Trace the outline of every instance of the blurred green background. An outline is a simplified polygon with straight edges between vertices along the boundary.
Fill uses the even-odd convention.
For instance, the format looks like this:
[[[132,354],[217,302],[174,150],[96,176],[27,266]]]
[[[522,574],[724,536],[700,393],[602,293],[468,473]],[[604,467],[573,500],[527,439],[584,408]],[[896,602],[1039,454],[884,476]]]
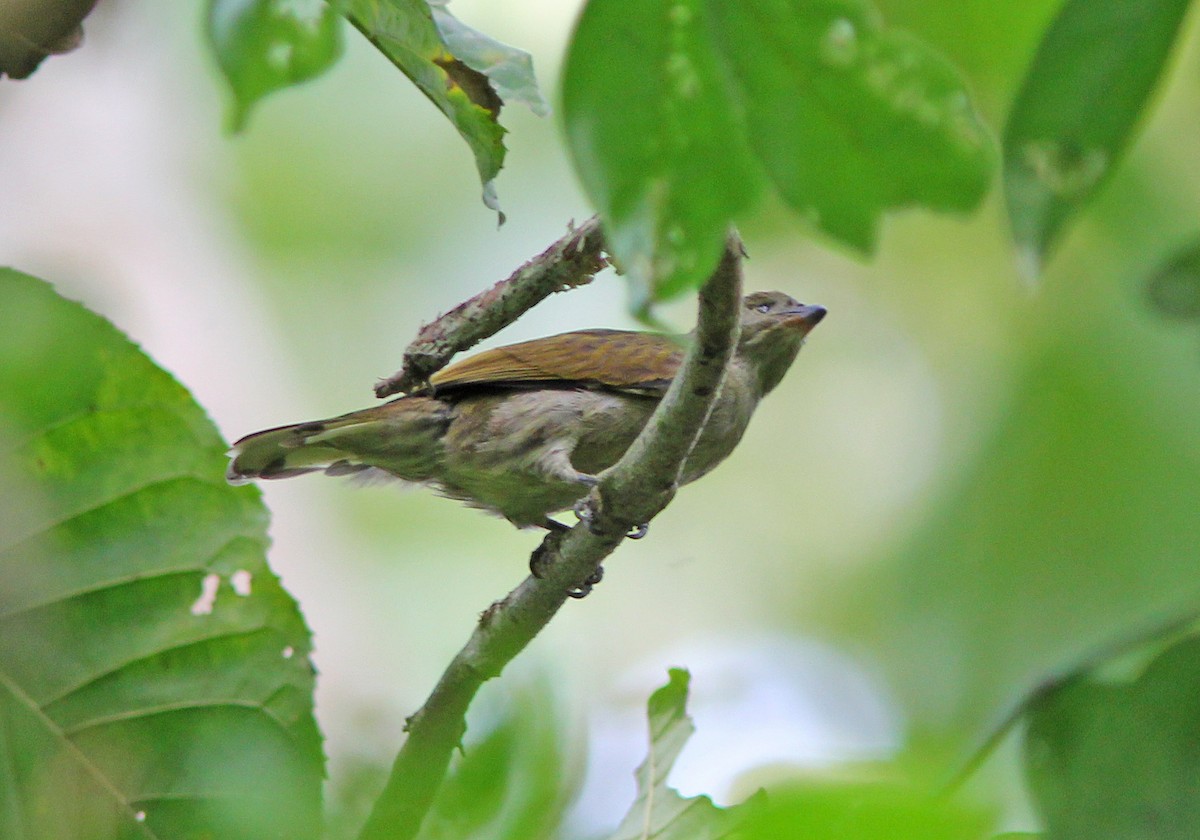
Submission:
[[[815,766],[912,750],[953,762],[1027,690],[1096,649],[1196,607],[1200,532],[1200,328],[1164,319],[1145,303],[1144,284],[1156,264],[1196,231],[1200,208],[1200,150],[1195,141],[1200,65],[1193,21],[1141,136],[1096,203],[1078,221],[1037,287],[1018,276],[998,189],[971,219],[895,214],[870,264],[828,247],[782,206],[770,205],[744,224],[749,288],[778,289],[831,310],[785,382],[763,405],[738,453],[709,478],[684,490],[641,542],[620,548],[596,594],[567,608],[482,701],[492,702],[528,680],[555,686],[574,756],[591,739],[592,777],[575,818],[583,827],[618,821],[642,752],[644,700],[672,664],[690,667],[698,732],[674,778],[685,791],[731,796],[742,773],[765,764]],[[89,19],[82,49],[50,60],[27,82],[0,84],[0,262],[43,277],[111,319],[192,390],[230,440],[265,426],[328,416],[370,404],[373,381],[393,371],[418,325],[501,278],[590,213],[565,158],[556,121],[506,108],[509,160],[497,183],[507,225],[483,207],[469,153],[440,115],[353,31],[343,60],[324,78],[266,100],[238,138],[221,135],[226,93],[203,44],[198,5],[109,2]],[[263,488],[274,515],[272,561],[315,629],[319,714],[335,774],[359,760],[386,761],[400,742],[403,717],[417,707],[484,607],[523,578],[527,554],[541,538],[429,494],[309,478]],[[982,113],[998,129],[1054,3],[883,2],[883,15],[942,49],[971,80]],[[528,51],[551,99],[575,4],[456,0],[453,11],[471,25]],[[587,326],[630,327],[622,281],[607,274],[591,286],[550,300],[490,343],[495,344]],[[665,308],[662,317],[686,330],[692,314],[687,302]],[[1023,828],[1019,805],[1007,819]]]

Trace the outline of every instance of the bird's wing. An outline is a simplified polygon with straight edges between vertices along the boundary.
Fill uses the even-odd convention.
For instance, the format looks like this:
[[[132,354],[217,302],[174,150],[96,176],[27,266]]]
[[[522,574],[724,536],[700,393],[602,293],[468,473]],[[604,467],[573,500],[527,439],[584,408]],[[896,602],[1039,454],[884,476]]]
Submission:
[[[664,392],[677,371],[683,357],[684,347],[678,338],[637,332],[595,329],[561,334],[485,351],[453,364],[433,375],[430,381],[435,391],[440,393],[480,385],[504,387],[574,385],[596,387],[660,395]]]

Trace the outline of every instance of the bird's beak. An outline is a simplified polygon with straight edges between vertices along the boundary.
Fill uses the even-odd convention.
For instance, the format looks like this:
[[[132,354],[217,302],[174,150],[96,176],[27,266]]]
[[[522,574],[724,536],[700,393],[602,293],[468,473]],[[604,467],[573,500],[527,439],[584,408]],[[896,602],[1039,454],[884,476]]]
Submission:
[[[817,305],[804,305],[789,313],[783,321],[787,327],[799,330],[806,336],[826,315],[827,311],[824,307]]]

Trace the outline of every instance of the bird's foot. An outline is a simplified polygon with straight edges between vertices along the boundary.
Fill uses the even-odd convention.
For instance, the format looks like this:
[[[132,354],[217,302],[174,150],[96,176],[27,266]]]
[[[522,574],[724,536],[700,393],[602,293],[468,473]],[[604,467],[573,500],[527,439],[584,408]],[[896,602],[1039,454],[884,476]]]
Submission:
[[[594,524],[595,512],[590,502],[590,497],[585,497],[574,504],[573,510],[578,519],[585,523],[591,533],[599,535],[600,531]],[[648,523],[642,523],[630,527],[625,535],[628,539],[637,540],[646,536],[649,528]]]

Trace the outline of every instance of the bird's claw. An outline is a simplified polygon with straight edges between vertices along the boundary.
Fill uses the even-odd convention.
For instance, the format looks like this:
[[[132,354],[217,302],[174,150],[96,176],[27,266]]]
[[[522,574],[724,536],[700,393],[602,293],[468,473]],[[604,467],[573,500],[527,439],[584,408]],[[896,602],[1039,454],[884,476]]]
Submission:
[[[572,598],[577,599],[581,599],[587,596],[591,592],[595,585],[599,584],[603,578],[604,571],[602,566],[598,566],[594,572],[590,575],[579,585],[571,588],[567,590],[567,595]]]
[[[595,518],[595,512],[590,503],[589,497],[584,497],[575,503],[573,507],[573,511],[579,520],[585,524],[593,535],[598,535],[601,533],[594,524]]]
[[[601,532],[594,526],[595,512],[589,502],[589,498],[585,497],[574,504],[573,510],[578,519],[586,525],[591,533],[596,534]],[[625,535],[628,539],[637,540],[646,536],[649,528],[649,523],[642,523],[630,527]]]

